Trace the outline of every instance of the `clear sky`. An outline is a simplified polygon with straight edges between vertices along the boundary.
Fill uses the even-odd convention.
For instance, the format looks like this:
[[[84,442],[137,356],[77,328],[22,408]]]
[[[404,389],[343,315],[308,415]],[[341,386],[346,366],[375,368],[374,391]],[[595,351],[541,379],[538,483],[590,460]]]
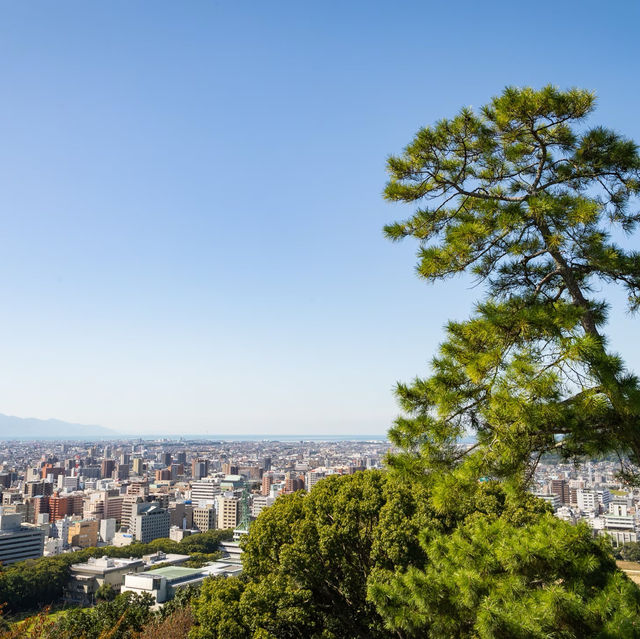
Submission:
[[[600,98],[595,120],[640,140],[637,34],[640,6],[637,2],[411,2],[195,1],[0,1],[0,413],[99,424],[129,433],[306,434],[382,434],[396,413],[393,383],[426,373],[447,317],[464,318],[479,293],[462,280],[430,287],[413,274],[415,244],[394,245],[382,238],[382,225],[411,211],[382,201],[386,156],[401,150],[420,126],[454,114],[462,105],[482,105],[507,84],[577,86],[595,90]],[[614,342],[635,370],[640,370],[637,322],[616,306],[611,327]]]

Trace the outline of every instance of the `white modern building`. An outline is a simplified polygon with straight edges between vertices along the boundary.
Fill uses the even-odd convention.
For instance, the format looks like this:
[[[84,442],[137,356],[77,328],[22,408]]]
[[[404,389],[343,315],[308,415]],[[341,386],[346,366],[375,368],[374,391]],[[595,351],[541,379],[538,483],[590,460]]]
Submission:
[[[213,479],[204,479],[192,482],[191,487],[191,501],[196,505],[200,505],[200,502],[211,502],[219,495],[221,491],[219,482]]]

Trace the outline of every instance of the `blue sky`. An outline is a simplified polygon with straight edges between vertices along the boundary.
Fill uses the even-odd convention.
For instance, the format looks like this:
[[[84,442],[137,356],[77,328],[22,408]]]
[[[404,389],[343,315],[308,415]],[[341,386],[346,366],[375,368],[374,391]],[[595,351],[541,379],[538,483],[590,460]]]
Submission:
[[[462,280],[430,287],[414,277],[414,244],[394,245],[382,238],[382,225],[411,211],[382,201],[386,156],[402,149],[419,127],[455,113],[462,105],[482,105],[507,84],[577,86],[596,90],[600,103],[594,119],[640,141],[636,35],[640,5],[631,2],[447,3],[413,2],[115,2],[0,2],[0,235],[2,246],[0,265],[0,409],[1,413],[100,424],[128,433],[151,432],[241,434],[384,434],[396,412],[393,383],[426,373],[447,318],[464,318],[479,293]],[[625,315],[616,294],[610,334],[633,368],[640,369],[635,320]]]

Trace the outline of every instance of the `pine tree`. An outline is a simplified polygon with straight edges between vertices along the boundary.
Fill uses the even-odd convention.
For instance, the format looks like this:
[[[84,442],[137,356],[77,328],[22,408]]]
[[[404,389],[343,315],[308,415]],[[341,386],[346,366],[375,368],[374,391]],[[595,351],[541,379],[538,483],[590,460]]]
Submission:
[[[393,241],[412,236],[419,241],[417,274],[431,282],[466,272],[479,279],[486,293],[466,322],[450,322],[430,377],[397,386],[397,395],[406,414],[397,420],[390,437],[404,452],[390,459],[393,466],[421,474],[435,469],[471,481],[482,475],[527,481],[541,455],[553,450],[569,458],[616,451],[628,477],[640,458],[640,387],[637,378],[626,370],[620,357],[609,350],[604,330],[609,304],[594,293],[602,282],[626,287],[631,311],[640,307],[640,254],[615,244],[611,233],[632,233],[640,219],[636,197],[640,189],[640,160],[636,144],[603,127],[586,127],[584,121],[594,108],[594,94],[583,90],[560,91],[550,85],[541,90],[509,88],[477,112],[465,107],[455,118],[421,129],[401,155],[387,160],[390,178],[385,191],[386,199],[419,204],[411,219],[387,226],[385,232]],[[469,449],[460,446],[460,439],[473,433],[477,443]]]

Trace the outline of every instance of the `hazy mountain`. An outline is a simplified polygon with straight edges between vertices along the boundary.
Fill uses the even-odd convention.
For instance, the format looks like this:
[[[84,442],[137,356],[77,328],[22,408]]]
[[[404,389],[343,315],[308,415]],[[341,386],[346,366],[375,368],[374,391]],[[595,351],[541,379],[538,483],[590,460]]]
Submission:
[[[101,437],[118,436],[117,432],[101,426],[70,423],[55,419],[22,418],[0,414],[0,440],[13,439],[32,439],[36,438],[57,439],[76,438],[81,439],[95,437]]]

